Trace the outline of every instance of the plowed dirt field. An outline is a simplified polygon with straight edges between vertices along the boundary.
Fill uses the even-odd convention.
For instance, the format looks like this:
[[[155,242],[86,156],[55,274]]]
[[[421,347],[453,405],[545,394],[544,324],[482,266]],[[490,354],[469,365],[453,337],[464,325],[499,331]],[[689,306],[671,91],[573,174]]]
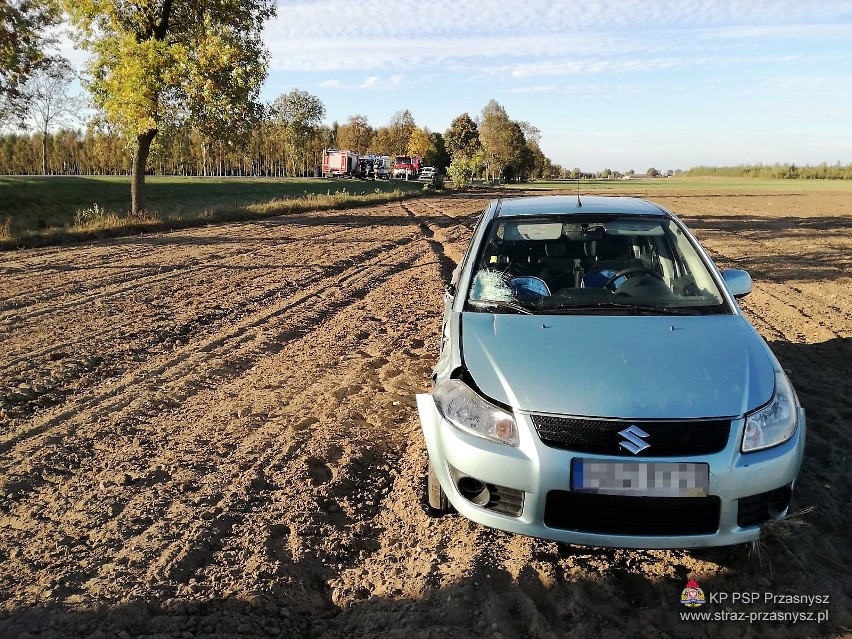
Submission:
[[[773,530],[759,546],[695,551],[629,551],[583,548],[515,536],[481,527],[454,515],[430,518],[424,500],[425,455],[413,394],[430,389],[429,375],[437,355],[443,284],[462,253],[488,194],[435,197],[348,211],[331,211],[0,255],[0,638],[400,637],[776,637],[840,636],[851,633],[852,497],[852,194],[656,195],[652,198],[682,216],[722,266],[747,268],[755,279],[755,291],[743,301],[744,310],[787,368],[808,412],[808,444],[792,510],[805,512]],[[707,604],[710,612],[828,612],[828,620],[681,621],[680,592],[693,577],[707,593],[758,592],[757,603]],[[765,593],[827,596],[820,604],[766,602]]]

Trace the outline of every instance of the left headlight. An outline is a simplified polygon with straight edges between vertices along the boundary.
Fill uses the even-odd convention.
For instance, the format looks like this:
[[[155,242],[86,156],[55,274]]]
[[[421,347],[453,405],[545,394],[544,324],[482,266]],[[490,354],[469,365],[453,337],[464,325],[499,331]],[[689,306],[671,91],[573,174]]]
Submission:
[[[468,386],[459,380],[453,379],[440,384],[433,392],[433,398],[439,411],[446,420],[463,431],[510,446],[518,446],[518,432],[516,423],[512,414],[486,401]]]
[[[775,371],[775,391],[769,404],[747,415],[742,444],[742,452],[752,452],[772,447],[784,443],[792,437],[796,430],[798,417],[796,395],[786,375],[781,371]]]

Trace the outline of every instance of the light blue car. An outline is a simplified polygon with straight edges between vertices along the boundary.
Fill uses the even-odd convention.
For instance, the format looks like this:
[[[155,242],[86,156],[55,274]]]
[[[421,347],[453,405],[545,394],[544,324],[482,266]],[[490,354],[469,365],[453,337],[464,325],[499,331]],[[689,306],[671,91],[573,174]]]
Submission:
[[[750,275],[737,269],[720,272],[677,216],[652,203],[634,198],[546,196],[494,200],[485,209],[466,253],[446,291],[440,355],[434,373],[434,392],[417,396],[418,411],[430,461],[427,482],[429,507],[438,514],[452,509],[480,524],[524,535],[584,545],[635,548],[679,548],[728,545],[757,540],[763,523],[786,515],[802,459],[806,426],[804,411],[791,384],[772,352],[735,302],[753,289]]]

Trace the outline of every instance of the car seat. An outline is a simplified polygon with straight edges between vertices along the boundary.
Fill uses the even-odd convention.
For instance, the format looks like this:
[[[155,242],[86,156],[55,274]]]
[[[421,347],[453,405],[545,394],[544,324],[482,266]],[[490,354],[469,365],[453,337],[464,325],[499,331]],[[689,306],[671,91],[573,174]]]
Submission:
[[[581,272],[580,261],[585,256],[582,243],[569,241],[545,242],[543,253],[539,258],[540,271],[538,276],[550,285],[551,290],[557,290],[564,287],[578,287]]]

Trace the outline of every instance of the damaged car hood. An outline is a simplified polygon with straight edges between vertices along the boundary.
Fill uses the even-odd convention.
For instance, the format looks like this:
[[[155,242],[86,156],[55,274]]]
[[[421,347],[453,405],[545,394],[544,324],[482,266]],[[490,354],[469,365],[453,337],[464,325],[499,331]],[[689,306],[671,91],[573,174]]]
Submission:
[[[757,335],[742,317],[735,315],[674,317],[668,316],[573,316],[496,314],[464,312],[461,331],[463,362],[477,386],[488,397],[523,411],[585,416],[674,419],[739,416],[770,401],[773,391],[773,360]]]

